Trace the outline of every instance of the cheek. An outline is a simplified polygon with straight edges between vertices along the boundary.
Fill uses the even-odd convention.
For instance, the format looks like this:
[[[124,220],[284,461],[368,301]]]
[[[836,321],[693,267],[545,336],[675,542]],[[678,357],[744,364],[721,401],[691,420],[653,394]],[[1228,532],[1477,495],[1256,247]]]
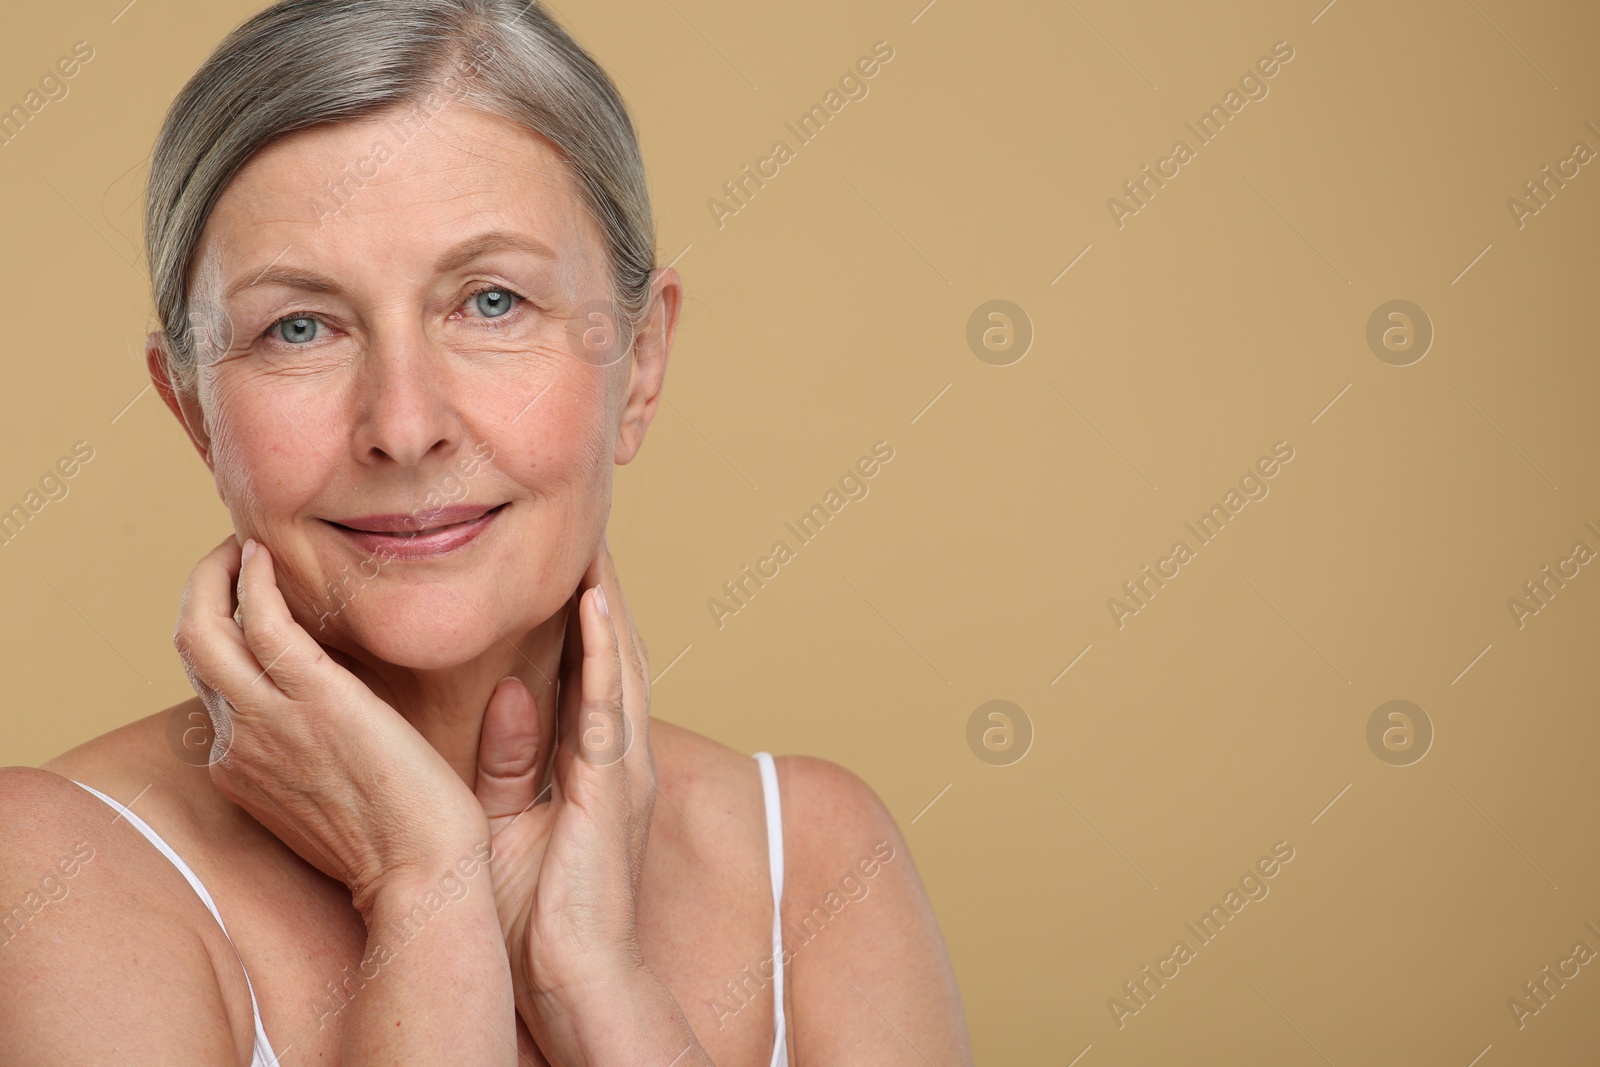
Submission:
[[[521,455],[521,464],[533,484],[548,487],[552,484],[594,488],[605,481],[611,464],[613,441],[610,408],[611,385],[609,377],[584,366],[556,383],[519,421],[533,421],[533,425],[512,438]]]
[[[586,568],[605,525],[611,494],[613,464],[607,387],[601,375],[591,373],[587,376],[595,385],[570,380],[546,394],[524,418],[540,413],[537,423],[518,432],[521,422],[491,438],[497,450],[492,462],[507,481],[521,487],[531,500],[512,550],[544,577],[529,589],[541,590],[538,600],[506,609],[541,620],[560,607],[559,601],[546,602],[550,590],[570,588]]]
[[[292,427],[285,415],[262,401],[253,389],[245,388],[219,389],[207,406],[214,479],[237,524],[245,523],[264,532],[272,513],[295,505],[314,489],[314,483],[329,463],[307,441],[315,436],[310,419],[303,418]]]
[[[594,389],[591,396],[587,397],[581,426],[574,428],[575,458],[591,476],[609,473],[614,444],[607,390],[602,387]]]

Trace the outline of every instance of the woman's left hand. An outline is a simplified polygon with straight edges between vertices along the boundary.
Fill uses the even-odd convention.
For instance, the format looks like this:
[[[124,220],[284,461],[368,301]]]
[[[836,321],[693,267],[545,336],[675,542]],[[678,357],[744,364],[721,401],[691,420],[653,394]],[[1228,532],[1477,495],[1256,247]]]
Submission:
[[[648,738],[649,675],[646,649],[631,620],[608,548],[603,542],[574,595],[564,642],[556,710],[538,707],[530,691],[516,678],[503,679],[493,692],[485,713],[475,792],[489,820],[494,850],[491,863],[497,904],[509,954],[518,1011],[541,1050],[556,1064],[587,1062],[592,1030],[619,1022],[615,1014],[632,992],[656,982],[644,964],[637,935],[636,914],[657,780]],[[547,790],[538,786],[553,743],[555,747]]]

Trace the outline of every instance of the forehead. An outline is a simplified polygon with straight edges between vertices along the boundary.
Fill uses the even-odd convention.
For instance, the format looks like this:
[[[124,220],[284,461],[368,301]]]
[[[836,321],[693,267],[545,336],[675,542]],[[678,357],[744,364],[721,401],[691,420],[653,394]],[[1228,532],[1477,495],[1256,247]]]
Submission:
[[[349,121],[323,125],[285,135],[253,155],[227,185],[208,218],[194,261],[198,274],[226,285],[251,264],[264,265],[288,248],[300,259],[395,266],[432,261],[435,250],[454,243],[465,233],[490,228],[524,232],[555,250],[571,269],[595,260],[601,236],[560,153],[544,137],[501,117],[450,102],[429,117],[403,106]]]

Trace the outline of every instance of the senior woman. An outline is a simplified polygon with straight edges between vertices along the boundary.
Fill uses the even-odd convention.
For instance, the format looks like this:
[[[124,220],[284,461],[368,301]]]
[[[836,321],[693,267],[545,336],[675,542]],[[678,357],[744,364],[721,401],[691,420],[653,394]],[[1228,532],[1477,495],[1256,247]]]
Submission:
[[[819,759],[750,757],[649,716],[647,659],[604,537],[614,465],[632,460],[657,409],[683,288],[676,271],[657,267],[647,189],[634,132],[612,82],[544,10],[523,0],[285,0],[251,18],[221,44],[174,101],[151,161],[146,241],[161,328],[148,339],[150,376],[211,471],[235,531],[196,565],[185,591],[174,638],[198,697],[89,742],[43,767],[0,772],[0,906],[9,907],[0,955],[0,1063],[325,1064],[947,1064],[971,1062],[958,992],[935,919],[901,834],[873,792],[851,773]]]

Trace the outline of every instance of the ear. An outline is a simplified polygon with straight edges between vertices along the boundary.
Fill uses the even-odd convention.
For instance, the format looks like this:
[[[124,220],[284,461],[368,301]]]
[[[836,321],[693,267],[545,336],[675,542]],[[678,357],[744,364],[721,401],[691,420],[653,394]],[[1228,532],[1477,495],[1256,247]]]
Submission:
[[[648,310],[634,343],[628,390],[618,428],[615,452],[615,464],[627,464],[637,454],[658,405],[682,299],[682,279],[673,267],[669,267],[657,272],[652,282]]]
[[[148,334],[146,349],[147,365],[152,381],[163,400],[180,422],[209,469],[213,469],[209,437],[205,429],[203,415],[196,395],[179,387],[172,379],[164,334],[158,330]]]

